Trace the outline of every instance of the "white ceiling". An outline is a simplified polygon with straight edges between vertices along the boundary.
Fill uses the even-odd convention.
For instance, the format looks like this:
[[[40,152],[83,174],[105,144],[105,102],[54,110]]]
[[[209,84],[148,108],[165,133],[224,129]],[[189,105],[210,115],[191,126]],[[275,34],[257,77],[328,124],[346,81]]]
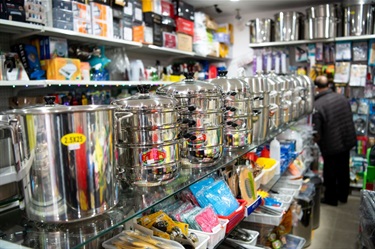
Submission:
[[[315,6],[320,4],[335,3],[339,3],[343,0],[281,0],[241,0],[237,1],[223,0],[188,0],[187,3],[194,5],[196,9],[204,12],[215,18],[234,15],[236,14],[236,9],[239,9],[241,14],[251,14],[259,12],[272,11],[281,11],[285,9]],[[216,3],[223,13],[217,13],[214,6]]]

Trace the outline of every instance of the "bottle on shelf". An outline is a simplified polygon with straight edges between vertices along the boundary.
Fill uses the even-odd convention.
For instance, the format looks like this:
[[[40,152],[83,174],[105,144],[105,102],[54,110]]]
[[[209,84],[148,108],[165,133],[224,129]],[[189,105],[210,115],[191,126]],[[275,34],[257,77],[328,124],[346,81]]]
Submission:
[[[280,142],[275,138],[271,141],[270,146],[270,157],[278,161],[278,166],[276,170],[276,174],[280,175],[280,155],[281,153]]]

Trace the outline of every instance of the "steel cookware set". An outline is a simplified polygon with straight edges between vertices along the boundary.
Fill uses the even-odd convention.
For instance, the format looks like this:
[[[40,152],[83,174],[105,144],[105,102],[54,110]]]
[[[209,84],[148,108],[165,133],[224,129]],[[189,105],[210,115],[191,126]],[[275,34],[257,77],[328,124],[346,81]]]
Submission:
[[[258,18],[251,20],[246,24],[249,26],[250,38],[250,43],[259,43],[275,41],[293,41],[307,39],[325,39],[343,36],[353,36],[366,35],[375,33],[375,28],[373,15],[374,13],[374,2],[371,0],[345,0],[342,5],[336,4],[323,4],[307,8],[305,14],[294,11],[285,11],[279,12],[274,15],[274,20],[267,18]]]

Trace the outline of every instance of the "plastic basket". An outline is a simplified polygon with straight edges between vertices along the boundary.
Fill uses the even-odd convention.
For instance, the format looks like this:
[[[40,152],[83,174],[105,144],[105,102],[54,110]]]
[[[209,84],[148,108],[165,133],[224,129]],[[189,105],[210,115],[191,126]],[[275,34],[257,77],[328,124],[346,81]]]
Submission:
[[[274,197],[278,199],[279,199],[282,204],[282,206],[280,207],[276,207],[276,209],[280,209],[280,208],[286,211],[288,210],[293,200],[294,196],[292,195],[275,194],[271,194],[270,198],[271,197]],[[271,208],[273,208],[272,206]]]
[[[299,190],[295,190],[286,188],[281,188],[273,187],[272,190],[273,191],[279,194],[286,195],[290,196],[297,197],[299,193]]]
[[[200,234],[196,234],[199,240],[198,245],[194,247],[196,248],[194,249],[206,249],[208,244],[208,242],[210,238],[210,236],[207,236],[209,235],[198,233]],[[193,232],[191,231],[190,231],[188,232]]]
[[[245,215],[246,217],[250,215],[255,209],[259,207],[262,201],[261,197],[259,195],[255,202],[250,205],[246,206]]]
[[[257,241],[257,237],[259,236],[259,232],[251,230],[246,229],[242,229],[247,232],[253,236],[253,239],[251,241],[247,242],[233,239],[229,238],[227,238],[227,240],[246,248],[254,248],[248,246],[255,246]]]
[[[120,241],[122,240],[118,238],[120,237],[121,235],[122,237],[124,232],[121,233],[106,241],[102,243],[102,246],[106,249],[116,249],[118,248],[114,245],[113,244],[116,240]],[[154,239],[162,242],[167,243],[174,248],[178,249],[179,248],[184,249],[184,247],[179,243],[171,240],[167,240],[159,237],[154,236],[150,236]]]
[[[277,160],[276,164],[275,164],[271,167],[267,169],[264,169],[262,170],[264,174],[261,181],[261,184],[265,185],[275,176],[277,167],[279,163]]]
[[[225,220],[219,219],[221,225],[220,229],[219,229],[215,232],[210,233],[196,230],[191,229],[190,231],[198,235],[201,234],[209,236],[209,239],[207,244],[207,248],[209,249],[213,249],[220,241],[224,239],[225,235],[226,228],[229,221],[227,220]]]
[[[228,233],[239,223],[240,223],[245,216],[246,205],[247,203],[246,201],[241,199],[237,199],[240,205],[240,207],[231,214],[227,216],[222,216],[218,215],[219,218],[221,219],[225,219],[229,221],[227,226],[226,229],[226,233]]]
[[[259,189],[261,182],[262,184],[263,175],[264,177],[264,172],[262,169],[262,171],[257,177],[256,176],[254,180],[256,189],[257,190]]]
[[[286,249],[302,249],[304,246],[306,242],[306,240],[304,238],[297,236],[289,234],[286,235],[286,240],[287,244],[283,247]]]
[[[282,213],[278,216],[264,214],[253,212],[253,213],[244,219],[247,221],[264,224],[276,226],[280,225],[283,215],[283,213]]]

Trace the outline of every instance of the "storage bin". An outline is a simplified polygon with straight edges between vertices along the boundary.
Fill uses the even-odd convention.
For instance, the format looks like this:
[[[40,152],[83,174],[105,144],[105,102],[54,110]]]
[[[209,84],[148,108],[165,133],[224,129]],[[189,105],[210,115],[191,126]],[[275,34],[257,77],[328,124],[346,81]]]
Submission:
[[[207,249],[213,249],[220,241],[224,239],[225,235],[226,228],[229,221],[227,220],[225,220],[219,219],[221,225],[220,229],[219,229],[215,232],[210,233],[196,230],[191,229],[190,231],[198,235],[201,234],[209,236],[209,239],[207,245]]]
[[[264,214],[253,212],[253,213],[244,219],[247,221],[264,224],[277,226],[280,225],[283,215],[283,213],[282,212],[279,216],[267,215],[269,214]]]
[[[282,203],[282,206],[280,207],[276,207],[276,209],[280,209],[280,208],[286,211],[288,210],[293,200],[294,196],[292,195],[275,194],[271,194],[270,197],[276,198],[278,200]]]
[[[246,208],[245,213],[245,217],[249,216],[255,209],[259,207],[262,201],[261,197],[259,195],[258,197],[254,203],[250,205],[248,205],[244,208]]]
[[[264,169],[262,170],[264,174],[261,181],[261,184],[265,185],[275,176],[277,167],[279,163],[277,160],[276,164],[275,164],[271,167],[267,169]]]
[[[273,187],[272,190],[273,191],[277,193],[278,194],[288,195],[290,196],[297,197],[299,193],[299,190],[295,190],[286,188],[281,188]]]
[[[254,248],[249,246],[255,246],[257,241],[257,237],[259,236],[259,232],[251,230],[246,229],[242,229],[247,232],[253,236],[253,238],[252,240],[248,242],[237,240],[231,238],[227,238],[227,240],[234,243],[243,246],[241,247],[250,248]]]
[[[228,220],[229,221],[226,228],[226,233],[229,233],[238,223],[242,221],[242,220],[245,216],[246,204],[248,203],[244,200],[240,199],[238,199],[240,206],[237,210],[228,216],[222,216],[218,215],[219,218],[224,220]]]
[[[199,245],[195,246],[195,249],[206,249],[208,245],[208,242],[210,238],[210,236],[205,234],[196,234],[199,240],[198,244]],[[188,231],[191,232],[193,231]]]
[[[301,184],[297,184],[291,183],[288,181],[278,181],[274,186],[274,188],[282,188],[291,189],[295,190],[300,191],[302,186],[302,181]]]
[[[256,176],[254,180],[255,184],[256,190],[258,190],[262,181],[262,179],[264,175],[264,171],[262,169],[262,172],[257,176]]]
[[[119,237],[123,236],[124,232],[121,233],[106,241],[102,243],[102,246],[106,249],[116,249],[118,248],[114,245],[113,244],[116,240],[121,241],[121,240]],[[154,236],[149,236],[156,240],[165,243],[167,243],[174,248],[179,249],[177,248],[184,249],[184,247],[179,243],[175,241],[165,239]]]
[[[286,236],[286,240],[287,244],[282,248],[289,249],[302,249],[304,247],[306,240],[304,238],[297,236],[289,234],[287,234]]]

